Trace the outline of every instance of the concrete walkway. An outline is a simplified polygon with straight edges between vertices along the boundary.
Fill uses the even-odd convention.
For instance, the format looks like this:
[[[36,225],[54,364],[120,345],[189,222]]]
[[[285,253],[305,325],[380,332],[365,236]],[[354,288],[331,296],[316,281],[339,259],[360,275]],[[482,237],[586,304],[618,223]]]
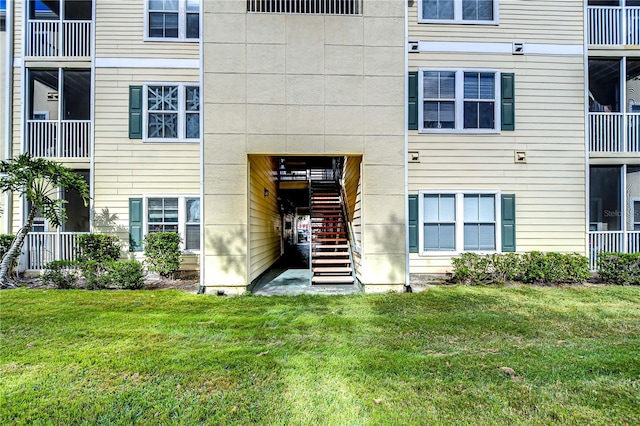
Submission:
[[[310,270],[307,266],[308,262],[309,244],[297,244],[295,256],[289,256],[296,260],[287,262],[287,259],[283,259],[279,266],[273,267],[261,277],[252,290],[253,294],[266,296],[277,295],[298,295],[309,294],[342,295],[358,293],[362,290],[356,285],[311,285],[311,275]]]

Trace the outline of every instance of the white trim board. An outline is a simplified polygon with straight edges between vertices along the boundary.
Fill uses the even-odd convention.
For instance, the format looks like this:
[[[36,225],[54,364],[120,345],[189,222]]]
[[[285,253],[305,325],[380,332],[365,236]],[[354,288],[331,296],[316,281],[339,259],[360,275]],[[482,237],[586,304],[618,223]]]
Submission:
[[[200,59],[157,58],[96,58],[95,60],[96,68],[156,68],[160,69],[164,68],[179,69],[200,69]]]
[[[418,41],[418,52],[446,52],[450,53],[454,52],[465,53],[512,54],[513,48],[513,43],[495,43],[473,42],[438,42]],[[524,55],[583,55],[585,47],[581,44],[548,44],[524,43]]]

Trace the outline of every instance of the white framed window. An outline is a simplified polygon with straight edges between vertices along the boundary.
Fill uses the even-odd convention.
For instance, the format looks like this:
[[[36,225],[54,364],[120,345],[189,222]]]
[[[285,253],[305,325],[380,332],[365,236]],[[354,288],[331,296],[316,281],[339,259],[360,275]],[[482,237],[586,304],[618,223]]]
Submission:
[[[147,195],[144,199],[145,216],[144,214],[145,225],[144,223],[145,234],[155,232],[174,232],[179,233],[182,238],[181,249],[187,252],[195,252],[200,250],[200,200],[198,196],[154,195]]]
[[[423,23],[466,24],[474,24],[497,25],[499,20],[499,0],[418,0],[418,22]]]
[[[419,216],[420,220],[419,233],[420,252],[424,255],[451,255],[467,251],[486,252],[493,252],[500,251],[501,244],[500,219],[500,191],[421,191],[419,201]]]
[[[640,231],[640,197],[635,197],[630,199],[631,209],[631,230],[636,231]]]
[[[200,0],[145,0],[145,34],[144,39],[148,41],[199,41],[200,37],[199,19],[200,7]]]
[[[144,115],[143,127],[144,131],[143,140],[150,142],[196,142],[200,140],[200,90],[198,85],[192,84],[160,83],[149,83],[144,85],[143,95]]]
[[[419,72],[419,106],[418,110],[419,122],[419,132],[426,133],[500,133],[500,74],[499,70],[481,69],[439,69],[421,68]]]

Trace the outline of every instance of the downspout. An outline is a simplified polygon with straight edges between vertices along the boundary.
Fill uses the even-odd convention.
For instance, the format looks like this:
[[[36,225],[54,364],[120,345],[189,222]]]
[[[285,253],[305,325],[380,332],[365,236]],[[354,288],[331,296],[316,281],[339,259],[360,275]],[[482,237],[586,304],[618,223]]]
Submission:
[[[404,11],[404,22],[405,26],[404,31],[404,60],[405,64],[404,69],[404,73],[405,87],[403,104],[405,108],[404,117],[404,187],[405,209],[405,291],[411,292],[410,281],[410,259],[409,236],[409,205],[408,192],[409,188],[408,181],[408,124],[408,82],[408,21],[408,2],[405,2]]]
[[[7,0],[6,5],[6,18],[5,32],[6,30],[5,63],[6,71],[4,84],[6,89],[5,98],[5,115],[4,119],[5,123],[5,140],[4,153],[5,159],[10,159],[11,155],[13,106],[12,102],[13,92],[13,38],[14,34],[13,27],[13,0]],[[11,235],[12,215],[12,196],[8,191],[5,195],[5,210],[6,232]]]
[[[586,255],[592,263],[591,254],[591,249],[589,229],[590,201],[590,169],[589,158],[590,148],[589,103],[589,82],[588,53],[588,0],[583,0],[583,58],[584,104],[584,123],[585,145],[585,239]]]
[[[200,30],[199,39],[199,74],[201,118],[199,121],[200,142],[199,143],[199,183],[200,205],[200,247],[199,270],[199,284],[198,294],[206,294],[206,289],[204,280],[205,272],[205,234],[204,230],[205,226],[204,207],[205,200],[204,181],[204,112],[204,88],[203,45],[203,34],[202,32],[204,20],[204,13],[203,2],[200,2],[199,19],[199,26]]]

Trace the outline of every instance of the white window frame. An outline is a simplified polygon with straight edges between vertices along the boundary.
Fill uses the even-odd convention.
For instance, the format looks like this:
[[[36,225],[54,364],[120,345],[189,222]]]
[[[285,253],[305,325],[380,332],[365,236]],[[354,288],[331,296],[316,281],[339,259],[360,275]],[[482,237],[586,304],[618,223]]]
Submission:
[[[437,24],[455,24],[478,25],[499,25],[499,0],[493,0],[493,20],[463,20],[463,13],[462,0],[453,0],[454,4],[454,19],[428,19],[422,18],[423,14],[423,0],[417,0],[418,4],[418,23]]]
[[[482,134],[499,134],[501,130],[501,71],[496,69],[472,68],[442,68],[420,67],[418,74],[418,129],[419,133],[459,133]],[[424,72],[455,72],[455,127],[451,129],[447,128],[438,129],[436,128],[424,128]],[[494,94],[494,128],[490,129],[464,129],[464,72],[492,73],[495,75]]]
[[[502,222],[501,213],[501,192],[497,190],[423,190],[419,192],[418,224],[419,228],[419,255],[424,256],[438,256],[449,257],[458,255],[465,252],[471,252],[479,254],[484,254],[501,253],[502,243],[501,226]],[[444,195],[455,195],[455,250],[451,251],[445,251],[425,250],[424,245],[424,195]],[[464,196],[467,195],[494,195],[495,223],[495,250],[464,250]]]
[[[640,197],[631,197],[629,200],[630,205],[631,209],[630,225],[630,231],[634,231],[636,225],[640,226],[640,221],[638,222],[635,221],[635,203],[640,203]]]
[[[185,248],[186,244],[186,227],[187,223],[186,220],[187,216],[186,207],[186,200],[195,198],[200,199],[200,196],[196,194],[194,195],[189,194],[185,195],[167,194],[147,194],[143,196],[143,238],[149,233],[148,229],[149,225],[148,218],[148,209],[149,199],[154,198],[178,198],[178,233],[182,240],[180,244],[180,250],[185,254],[196,254],[200,253],[200,249],[192,249],[188,250]],[[200,219],[199,225],[202,226],[202,220]],[[200,207],[200,214],[202,211],[202,207]],[[199,218],[203,217],[201,213]]]
[[[198,143],[202,140],[201,124],[198,138],[186,138],[186,119],[187,113],[185,104],[187,87],[198,87],[200,101],[199,110],[200,122],[202,122],[202,89],[198,83],[168,82],[149,82],[143,84],[143,142],[164,143],[171,143],[175,142],[186,143]],[[178,116],[178,138],[152,138],[148,136],[148,119],[149,115],[148,104],[148,90],[150,86],[174,86],[178,87],[178,109],[176,112]]]
[[[202,29],[199,24],[199,38],[186,38],[186,26],[187,14],[196,13],[194,12],[187,12],[186,7],[186,0],[178,0],[179,3],[178,8],[178,37],[153,37],[149,36],[149,13],[153,11],[149,11],[149,0],[144,0],[144,30],[143,39],[144,41],[165,42],[200,42],[202,35]],[[202,0],[199,0],[199,9],[198,14],[202,14]]]

